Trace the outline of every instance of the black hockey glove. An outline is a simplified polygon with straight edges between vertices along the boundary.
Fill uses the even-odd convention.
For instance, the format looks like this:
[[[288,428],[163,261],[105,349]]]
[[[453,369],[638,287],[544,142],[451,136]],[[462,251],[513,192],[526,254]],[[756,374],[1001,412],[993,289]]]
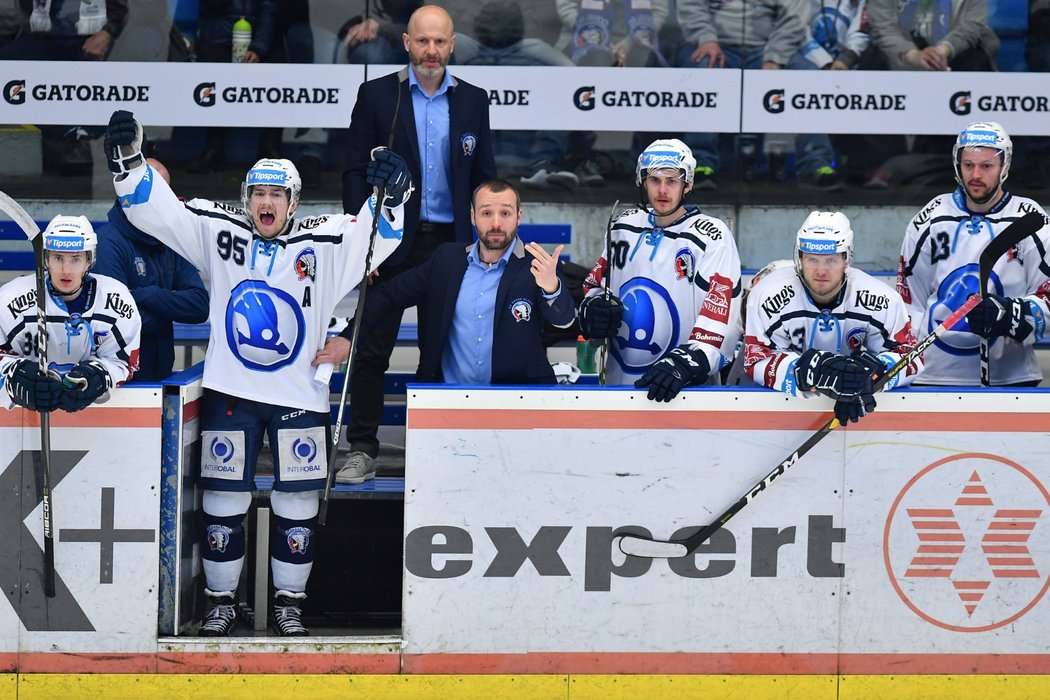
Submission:
[[[66,374],[63,380],[64,390],[61,397],[61,408],[68,412],[75,412],[88,407],[108,390],[110,379],[109,374],[101,364],[95,361],[82,361]]]
[[[855,360],[843,355],[831,352],[809,349],[803,353],[798,362],[795,371],[798,388],[803,391],[809,391],[813,389],[822,394],[836,400],[854,397],[864,393],[872,393],[872,380],[866,368]]]
[[[710,364],[702,350],[690,350],[688,346],[681,346],[673,349],[668,356],[653,364],[642,377],[635,381],[635,387],[640,388],[648,387],[647,399],[661,402],[669,402],[687,385],[704,381],[710,372]]]
[[[406,202],[412,191],[410,171],[406,162],[401,156],[385,148],[377,148],[372,150],[372,159],[367,166],[366,175],[367,182],[374,187],[385,191],[384,206],[397,206]]]
[[[612,294],[607,300],[603,294],[586,297],[580,305],[580,327],[585,338],[592,339],[602,339],[615,337],[622,322],[624,313],[624,308],[621,300]]]
[[[871,377],[873,384],[877,383],[888,371],[888,369],[876,353],[866,350],[861,350],[851,356],[851,359],[863,366]]]
[[[835,416],[841,425],[845,425],[849,422],[856,423],[862,417],[874,411],[876,407],[876,403],[873,393],[865,392],[853,397],[841,399],[836,401],[834,410]]]
[[[1032,331],[1033,327],[1028,314],[1028,304],[1024,298],[1012,298],[995,295],[988,295],[965,316],[973,333],[987,339],[1005,336],[1022,343]]]
[[[48,412],[56,410],[59,406],[63,388],[61,382],[53,376],[41,373],[37,362],[29,359],[23,359],[11,365],[5,373],[5,384],[10,397],[16,404],[33,411]]]
[[[142,148],[143,142],[143,130],[141,124],[136,120],[131,112],[124,110],[117,110],[112,115],[104,137],[104,150],[110,170],[117,175],[124,174],[142,164],[143,160]]]

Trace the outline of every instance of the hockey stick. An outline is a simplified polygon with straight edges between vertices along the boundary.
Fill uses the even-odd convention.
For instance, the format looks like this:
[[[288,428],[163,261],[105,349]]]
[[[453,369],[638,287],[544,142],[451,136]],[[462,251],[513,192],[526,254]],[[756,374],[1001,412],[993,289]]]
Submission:
[[[979,292],[982,297],[987,294],[987,286],[993,266],[1008,250],[1039,230],[1046,223],[1042,214],[1033,211],[1026,214],[1006,228],[988,244],[979,259]],[[981,337],[980,346],[980,363],[981,383],[983,387],[990,387],[989,346],[989,340]]]
[[[611,247],[611,231],[614,219],[620,203],[617,198],[610,212],[605,233],[606,267],[604,278],[604,297],[607,304],[611,299],[612,289],[611,277],[613,264],[613,253]],[[604,386],[607,360],[611,338],[606,338],[602,341],[600,357],[599,384]]]
[[[37,350],[39,371],[46,375],[48,371],[47,351],[48,341],[46,310],[46,288],[44,276],[45,262],[42,236],[36,223],[22,207],[5,193],[0,192],[0,209],[14,221],[32,243],[35,261],[37,321]],[[41,445],[38,458],[40,467],[43,529],[44,577],[43,583],[45,596],[55,598],[54,539],[51,494],[50,425],[49,412],[40,412],[40,439]]]
[[[359,293],[355,312],[353,329],[332,436],[328,462],[329,470],[322,499],[319,507],[318,522],[321,527],[325,525],[332,484],[335,476],[333,468],[338,456],[339,435],[342,425],[345,404],[358,343],[366,293],[371,273],[371,264],[378,227],[386,194],[385,188],[375,188],[376,201],[362,281],[359,285]],[[386,150],[392,150],[396,125],[401,101],[401,84],[399,80],[394,113],[388,135]],[[381,147],[371,149],[373,153]]]
[[[727,522],[797,462],[841,423],[833,416],[786,458],[760,480],[715,520],[690,536],[675,540],[658,540],[630,534],[620,536],[618,544],[621,551],[627,555],[649,558],[674,558],[686,556],[706,541]],[[954,312],[888,370],[873,386],[873,391],[878,392],[891,379],[902,371],[942,335],[962,319],[982,299],[977,295],[972,295],[961,307]]]

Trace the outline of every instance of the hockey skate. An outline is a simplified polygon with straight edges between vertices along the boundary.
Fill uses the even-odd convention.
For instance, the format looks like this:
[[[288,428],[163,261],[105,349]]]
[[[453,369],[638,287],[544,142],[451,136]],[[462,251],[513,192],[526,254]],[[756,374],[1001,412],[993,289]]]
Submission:
[[[277,590],[274,597],[273,616],[273,629],[278,636],[309,636],[309,631],[302,625],[300,602],[306,599],[306,594],[301,592],[297,593],[285,590]]]
[[[201,625],[198,636],[203,637],[212,637],[229,636],[237,623],[237,601],[235,592],[215,592],[206,588],[204,593],[210,604],[210,608]]]

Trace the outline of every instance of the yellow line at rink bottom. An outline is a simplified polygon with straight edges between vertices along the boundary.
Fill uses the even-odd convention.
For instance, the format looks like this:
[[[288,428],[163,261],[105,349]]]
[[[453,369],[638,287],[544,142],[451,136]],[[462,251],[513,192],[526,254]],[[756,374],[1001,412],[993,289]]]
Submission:
[[[418,699],[497,700],[504,698],[527,698],[531,700],[630,700],[641,698],[702,698],[706,700],[774,699],[841,700],[919,699],[924,700],[1044,700],[1050,697],[1050,676],[996,675],[917,676],[707,675],[335,675],[57,674],[0,674],[0,697],[4,700],[78,700],[82,698],[126,699],[161,698],[176,700],[229,700],[271,698],[414,700]]]

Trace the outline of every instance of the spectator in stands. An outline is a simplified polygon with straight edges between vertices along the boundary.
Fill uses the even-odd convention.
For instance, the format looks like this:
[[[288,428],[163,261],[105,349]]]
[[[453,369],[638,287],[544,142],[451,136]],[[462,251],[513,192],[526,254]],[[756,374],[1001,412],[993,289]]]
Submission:
[[[736,0],[712,4],[705,0],[679,0],[678,17],[685,41],[679,49],[678,65],[705,68],[788,69],[805,69],[813,66],[799,54],[806,36],[805,18],[810,16],[806,0],[775,0],[757,4]],[[823,134],[799,135],[796,140],[796,170],[800,184],[828,191],[839,191],[843,185],[834,167],[834,156],[829,138]],[[715,176],[719,167],[718,134],[686,134],[684,139],[691,147],[697,162],[695,186],[698,190],[716,188]],[[753,163],[744,162],[745,175],[754,169]],[[742,157],[753,158],[753,154],[745,152]]]
[[[1027,212],[1045,213],[1034,200],[1010,194],[1004,187],[1011,170],[1013,148],[1010,137],[998,123],[977,121],[960,132],[951,153],[958,189],[932,199],[907,226],[901,252],[897,286],[921,335],[930,332],[976,291],[985,295],[981,303],[967,315],[966,322],[945,333],[924,354],[926,365],[921,382],[932,385],[975,386],[980,382],[978,345],[982,337],[989,341],[989,377],[991,386],[1037,386],[1043,377],[1033,344],[1042,339],[1050,312],[1050,268],[1044,254],[1050,247],[1050,225],[1017,245],[992,267],[988,290],[981,290],[976,263],[989,241]]]
[[[563,27],[555,47],[567,53],[574,64],[584,66],[667,66],[668,62],[661,51],[659,33],[669,14],[668,0],[604,0],[584,3],[580,0],[557,0],[556,8]],[[521,184],[532,187],[572,189],[577,186],[598,187],[604,185],[604,178],[596,160],[595,148],[596,134],[590,131],[543,131],[535,139],[529,172],[521,178]],[[635,138],[635,149],[640,151],[646,141],[643,136],[641,142]]]
[[[865,52],[870,44],[870,36],[867,31],[866,0],[848,0],[844,3],[839,0],[810,0],[812,15],[806,30],[807,37],[799,51],[813,66],[820,69],[845,70],[856,68],[861,55]]]
[[[232,59],[232,33],[234,23],[243,17],[252,25],[250,45],[243,59],[243,63],[257,63],[266,59],[274,44],[278,29],[278,0],[202,0],[200,5],[196,49],[197,59],[201,62],[231,63]],[[200,158],[188,167],[190,173],[206,173],[221,169],[225,162],[225,140],[228,129],[209,126],[206,130],[206,146]],[[267,141],[260,145],[259,152],[266,157],[279,157],[278,148],[280,142],[273,143],[273,133],[265,129],[263,133]]]
[[[186,260],[151,236],[131,225],[118,201],[108,212],[108,222],[96,231],[99,241],[97,261],[94,272],[114,278],[127,285],[140,311],[142,322],[142,341],[140,345],[139,368],[134,377],[135,381],[157,382],[170,376],[174,362],[174,322],[193,324],[208,321],[208,295],[197,270]],[[151,158],[146,160],[166,182],[170,183],[169,171],[158,161]]]
[[[523,244],[516,234],[522,216],[518,191],[506,180],[494,179],[479,186],[473,194],[470,216],[479,240],[468,247],[457,241],[441,244],[425,262],[368,291],[362,321],[362,338],[389,318],[399,318],[406,308],[418,305],[425,309],[417,381],[462,384],[555,384],[556,379],[541,339],[545,321],[559,328],[568,328],[575,319],[575,307],[567,287],[557,273],[558,258],[564,247],[560,245],[549,255],[538,243]],[[346,336],[330,339],[313,363],[345,361],[350,346]],[[374,460],[363,473],[351,463],[335,475],[338,483],[360,483],[374,476]]]
[[[987,0],[868,0],[867,6],[874,51],[863,67],[896,70],[963,71],[989,71],[995,69],[995,59],[999,46],[999,39],[987,25],[988,15]]]
[[[73,61],[89,60],[98,61],[105,60],[111,51],[114,41],[122,32],[126,24],[128,9],[128,0],[96,0],[89,2],[74,0],[51,0],[47,2],[35,2],[31,0],[18,0],[25,17],[22,34],[0,49],[0,60]],[[79,126],[42,125],[40,129],[43,141],[45,167],[56,167],[64,174],[89,174],[92,164],[89,140],[98,136],[99,132]]]
[[[1050,72],[1050,0],[1031,0],[1029,4],[1028,25],[1025,47],[1025,58],[1028,69],[1034,72]]]
[[[472,189],[496,176],[486,91],[455,77],[446,69],[456,41],[451,17],[440,7],[428,4],[413,13],[402,41],[410,57],[410,65],[398,72],[365,82],[360,87],[351,117],[343,189],[343,205],[346,212],[357,212],[373,190],[365,176],[372,149],[393,140],[393,151],[405,154],[415,183],[420,183],[405,206],[404,241],[379,270],[372,291],[430,258],[441,243],[453,241],[466,247],[473,239],[469,213]],[[385,376],[402,317],[393,313],[356,347],[347,438],[352,452],[340,472],[346,480],[348,471],[356,471],[360,480],[373,473],[379,448],[378,427],[382,414]],[[420,338],[427,337],[428,308],[420,308]]]
[[[348,20],[339,30],[338,35],[341,42],[337,49],[345,49],[345,62],[355,64],[399,64],[408,62],[408,55],[403,47],[402,37],[406,31],[409,17],[424,4],[419,0],[378,0],[371,8],[370,14],[365,17],[357,15]],[[337,55],[334,62],[341,62],[341,56]]]

